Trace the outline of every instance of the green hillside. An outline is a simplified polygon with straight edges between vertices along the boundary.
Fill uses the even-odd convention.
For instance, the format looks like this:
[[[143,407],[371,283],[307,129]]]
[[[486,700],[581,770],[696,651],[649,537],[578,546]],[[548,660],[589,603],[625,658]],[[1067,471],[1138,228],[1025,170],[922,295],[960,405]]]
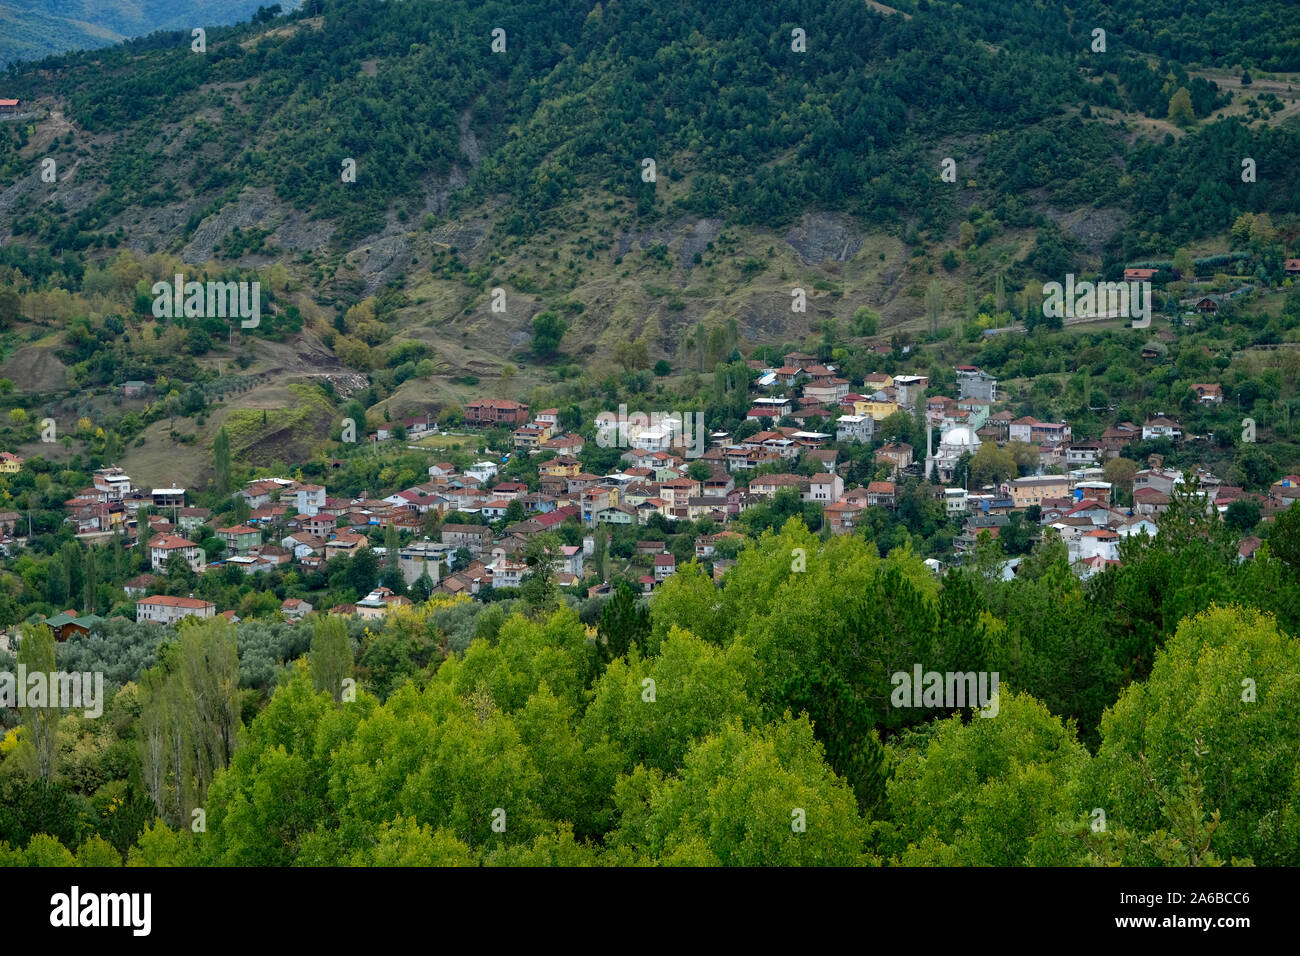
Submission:
[[[1300,30],[1269,2],[1226,16],[1213,2],[1133,4],[928,3],[794,2],[773,13],[750,3],[682,3],[666,18],[647,0],[483,3],[328,0],[265,22],[210,30],[205,54],[181,31],[9,71],[6,87],[38,115],[0,125],[0,281],[16,296],[4,373],[37,404],[162,373],[216,397],[236,381],[250,409],[273,408],[304,375],[366,375],[389,411],[457,406],[486,386],[521,396],[588,372],[594,380],[664,360],[675,374],[706,371],[734,345],[795,343],[871,308],[884,335],[933,333],[956,317],[1005,312],[1012,322],[1037,309],[1039,284],[1075,271],[1117,278],[1123,263],[1242,252],[1232,269],[1275,286],[1299,236],[1300,98],[1288,70],[1300,71]],[[150,286],[180,273],[260,281],[266,301],[260,328],[234,335],[221,319],[153,323]],[[533,322],[554,314],[568,329],[556,346],[539,348]],[[1265,224],[1248,237],[1229,230],[1256,213]],[[793,289],[806,290],[807,311],[791,311]],[[1242,159],[1254,162],[1255,182],[1242,181]],[[47,159],[59,170],[54,183],[39,176]]]

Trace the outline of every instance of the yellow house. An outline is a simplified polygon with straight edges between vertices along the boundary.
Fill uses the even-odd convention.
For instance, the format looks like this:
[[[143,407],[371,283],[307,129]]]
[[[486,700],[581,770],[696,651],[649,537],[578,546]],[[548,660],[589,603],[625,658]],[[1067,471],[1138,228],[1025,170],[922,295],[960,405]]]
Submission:
[[[530,424],[517,428],[514,432],[514,448],[519,449],[525,449],[530,450],[540,448],[541,444],[551,438],[551,429],[549,425]]]
[[[9,452],[0,453],[0,474],[16,474],[20,472],[25,459]]]
[[[1003,487],[1005,493],[1009,494],[1013,500],[1013,504],[1016,509],[1028,508],[1033,505],[1041,505],[1044,499],[1069,497],[1070,492],[1069,477],[1063,476],[1039,476],[1016,479],[1005,483]]]
[[[855,415],[871,417],[874,421],[882,421],[900,410],[900,406],[896,402],[884,401],[876,401],[867,399],[854,402]]]
[[[544,464],[541,473],[546,476],[563,477],[573,477],[581,472],[581,461],[567,456],[561,456]]]

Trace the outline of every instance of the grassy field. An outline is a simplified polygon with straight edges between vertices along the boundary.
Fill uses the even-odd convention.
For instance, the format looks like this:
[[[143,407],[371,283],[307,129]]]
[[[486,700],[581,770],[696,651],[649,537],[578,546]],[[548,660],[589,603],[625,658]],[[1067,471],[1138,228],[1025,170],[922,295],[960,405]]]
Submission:
[[[418,447],[430,450],[441,450],[464,451],[476,453],[484,452],[485,448],[480,436],[467,434],[441,434],[426,437],[411,443]]]

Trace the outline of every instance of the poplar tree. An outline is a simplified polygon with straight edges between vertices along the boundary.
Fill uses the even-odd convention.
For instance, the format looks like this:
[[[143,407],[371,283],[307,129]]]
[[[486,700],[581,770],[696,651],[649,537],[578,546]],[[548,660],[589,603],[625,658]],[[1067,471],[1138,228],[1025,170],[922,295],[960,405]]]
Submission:
[[[346,622],[343,618],[336,615],[329,615],[319,618],[314,626],[310,656],[310,660],[313,682],[318,691],[324,690],[330,693],[337,704],[342,702],[343,680],[352,675],[354,659]]]
[[[54,775],[57,735],[60,713],[55,696],[58,692],[58,686],[47,686],[44,700],[33,706],[29,684],[27,705],[22,710],[22,722],[25,729],[24,743],[31,747],[30,755],[35,776],[49,781]],[[17,661],[29,676],[38,673],[46,675],[46,681],[56,668],[55,641],[52,630],[43,623],[34,624],[24,623],[21,629],[22,636],[17,653]]]
[[[925,298],[925,305],[928,331],[933,335],[938,332],[942,310],[942,291],[938,280],[932,280],[928,286]]]
[[[231,489],[231,463],[229,437],[224,425],[218,432],[213,442],[214,468],[213,488],[220,494],[224,495],[229,493]]]

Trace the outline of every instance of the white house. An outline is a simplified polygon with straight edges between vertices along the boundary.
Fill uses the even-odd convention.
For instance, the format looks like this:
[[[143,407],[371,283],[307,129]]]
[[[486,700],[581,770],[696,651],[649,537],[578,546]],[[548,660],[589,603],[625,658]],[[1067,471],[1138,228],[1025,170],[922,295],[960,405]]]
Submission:
[[[874,436],[874,419],[869,416],[851,415],[842,415],[837,420],[836,440],[840,442],[849,442],[870,443]]]
[[[296,508],[299,514],[315,515],[326,506],[326,489],[322,486],[306,484],[299,486],[296,492]]]
[[[190,598],[162,595],[155,595],[138,600],[136,605],[137,621],[142,622],[146,621],[164,624],[171,624],[187,616],[194,616],[202,618],[212,618],[216,612],[216,605],[210,602]]]
[[[1181,428],[1177,422],[1162,415],[1158,415],[1152,418],[1147,419],[1143,426],[1142,433],[1143,440],[1150,440],[1160,438],[1168,438],[1175,441],[1183,438]]]
[[[165,572],[167,561],[172,554],[182,554],[194,572],[201,575],[205,568],[205,553],[199,545],[180,536],[162,534],[149,541],[152,571]]]

